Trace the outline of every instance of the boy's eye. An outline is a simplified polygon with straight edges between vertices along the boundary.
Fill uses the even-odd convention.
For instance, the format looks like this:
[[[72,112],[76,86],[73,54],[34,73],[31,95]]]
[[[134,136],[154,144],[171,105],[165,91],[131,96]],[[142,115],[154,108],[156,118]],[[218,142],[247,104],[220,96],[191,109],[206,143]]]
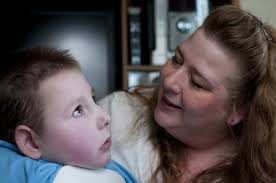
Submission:
[[[72,114],[73,117],[79,117],[83,115],[84,114],[84,110],[82,105],[78,105],[74,110]]]

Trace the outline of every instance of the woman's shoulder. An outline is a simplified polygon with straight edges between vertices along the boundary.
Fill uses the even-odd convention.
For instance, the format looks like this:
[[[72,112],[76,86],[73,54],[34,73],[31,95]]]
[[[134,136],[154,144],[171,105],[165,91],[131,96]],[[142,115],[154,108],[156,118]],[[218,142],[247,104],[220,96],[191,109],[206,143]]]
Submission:
[[[127,102],[130,98],[130,96],[128,92],[122,91],[115,91],[108,95],[98,101],[99,105],[103,106],[110,105],[114,103],[127,103]]]
[[[144,98],[145,99],[149,99],[152,95],[154,93],[154,89],[152,88],[141,88],[137,89],[128,91],[117,91],[110,94],[100,100],[99,101],[98,103],[105,109],[109,111],[110,111],[115,108],[117,110],[124,110],[124,108],[129,108],[138,110],[140,105],[141,107],[146,104],[143,103]]]
[[[123,136],[121,135],[126,134],[134,127],[135,122],[139,116],[142,108],[139,100],[131,94],[127,92],[121,91],[117,92],[114,92],[111,94],[105,97],[98,102],[101,107],[111,116],[112,122],[111,128],[112,130],[113,135],[119,134],[119,136]]]
[[[158,160],[158,155],[151,143],[148,139],[148,129],[144,126],[139,128],[135,128],[137,121],[141,116],[141,112],[145,111],[146,106],[141,99],[140,93],[142,92],[142,98],[145,97],[144,99],[153,92],[148,89],[139,90],[140,91],[122,92],[123,91],[113,93],[101,100],[100,103],[106,111],[110,114],[112,121],[111,129],[112,133],[112,141],[113,141],[111,149],[113,159],[115,160],[131,171],[140,182],[147,182],[151,174],[152,167],[155,167]],[[143,117],[146,114],[142,113]],[[134,92],[141,92],[137,93]]]

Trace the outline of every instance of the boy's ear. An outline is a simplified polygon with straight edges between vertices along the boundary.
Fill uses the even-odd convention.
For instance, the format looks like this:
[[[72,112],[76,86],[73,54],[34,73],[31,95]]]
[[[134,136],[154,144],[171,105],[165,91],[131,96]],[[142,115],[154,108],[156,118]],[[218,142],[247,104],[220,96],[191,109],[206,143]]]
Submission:
[[[39,147],[39,138],[35,132],[30,128],[28,126],[22,125],[20,125],[16,127],[15,132],[15,139],[17,146],[23,154],[33,159],[39,159],[42,155],[42,153]]]
[[[239,123],[244,117],[245,113],[245,109],[241,106],[237,109],[236,108],[236,104],[233,104],[233,107],[232,112],[229,117],[228,116],[227,122],[229,126],[233,126]]]

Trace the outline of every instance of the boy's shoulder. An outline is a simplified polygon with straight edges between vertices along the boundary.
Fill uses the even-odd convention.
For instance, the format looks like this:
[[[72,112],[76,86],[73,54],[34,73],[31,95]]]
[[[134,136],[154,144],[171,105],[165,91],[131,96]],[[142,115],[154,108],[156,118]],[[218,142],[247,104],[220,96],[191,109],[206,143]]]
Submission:
[[[43,183],[52,183],[58,171],[62,165],[43,160],[35,160],[30,158],[23,155],[16,146],[5,141],[0,140],[0,176],[5,178],[5,182],[9,182],[18,183],[16,182],[25,183],[21,180],[28,180],[28,183],[34,183],[38,182]]]

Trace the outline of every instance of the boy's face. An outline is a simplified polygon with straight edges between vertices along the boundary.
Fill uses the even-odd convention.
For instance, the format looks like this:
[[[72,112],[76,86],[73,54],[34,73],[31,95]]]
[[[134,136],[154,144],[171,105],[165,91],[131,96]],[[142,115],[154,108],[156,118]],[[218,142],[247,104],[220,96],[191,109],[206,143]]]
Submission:
[[[40,135],[39,146],[42,152],[42,158],[52,161],[64,164],[68,164],[91,169],[102,167],[110,160],[110,147],[111,143],[110,124],[110,117],[97,105],[93,99],[94,93],[89,84],[81,72],[77,70],[65,70],[43,81],[40,86],[39,93],[42,99],[44,105],[43,115],[44,119],[42,127],[42,132]]]

